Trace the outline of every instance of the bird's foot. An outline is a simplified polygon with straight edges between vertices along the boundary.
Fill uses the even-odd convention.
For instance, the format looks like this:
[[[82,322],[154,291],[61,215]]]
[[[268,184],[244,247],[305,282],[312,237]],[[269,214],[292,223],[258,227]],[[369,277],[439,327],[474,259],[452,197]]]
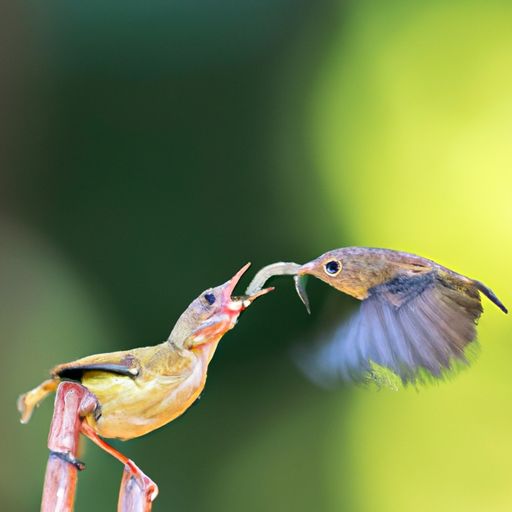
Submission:
[[[129,459],[125,466],[125,470],[129,471],[131,473],[131,477],[135,479],[140,489],[145,495],[149,503],[155,500],[159,492],[157,484],[148,477],[133,461]]]
[[[118,502],[118,512],[125,512],[131,510],[136,510],[142,512],[150,512],[152,509],[152,503],[158,494],[158,486],[138,468],[129,458],[126,464],[125,464]]]

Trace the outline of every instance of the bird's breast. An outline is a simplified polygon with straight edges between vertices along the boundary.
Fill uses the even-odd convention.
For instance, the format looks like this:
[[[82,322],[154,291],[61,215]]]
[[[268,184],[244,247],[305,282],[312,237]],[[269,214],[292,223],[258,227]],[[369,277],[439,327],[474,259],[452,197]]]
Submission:
[[[177,375],[168,375],[145,369],[140,376],[136,378],[99,372],[90,372],[84,376],[82,383],[97,397],[101,407],[101,416],[96,420],[92,415],[87,417],[87,421],[101,437],[112,438],[129,439],[143,435],[164,425],[182,414],[197,398],[203,389],[206,380],[207,366],[201,358],[195,358],[188,371]]]

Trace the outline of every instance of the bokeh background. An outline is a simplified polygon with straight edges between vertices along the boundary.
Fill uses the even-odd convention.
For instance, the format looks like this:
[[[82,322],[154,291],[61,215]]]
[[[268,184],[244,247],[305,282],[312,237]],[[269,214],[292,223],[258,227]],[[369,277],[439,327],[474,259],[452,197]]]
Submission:
[[[177,317],[201,290],[224,281],[248,260],[257,268],[278,260],[306,261],[331,248],[347,245],[384,246],[418,253],[486,282],[509,307],[512,303],[512,195],[512,4],[507,0],[360,1],[306,0],[127,2],[13,2],[2,9],[0,57],[0,288],[1,510],[37,511],[47,455],[46,438],[52,411],[51,399],[44,403],[27,426],[18,424],[16,395],[39,383],[54,364],[92,353],[157,343],[166,338]],[[116,443],[159,483],[161,492],[153,510],[206,511],[509,511],[512,506],[512,385],[510,377],[512,323],[487,300],[480,326],[481,354],[472,369],[447,382],[423,390],[373,391],[348,387],[332,392],[317,389],[297,372],[288,355],[295,342],[314,338],[326,302],[339,299],[340,316],[353,305],[319,283],[310,283],[314,315],[307,317],[288,279],[280,279],[277,291],[255,305],[223,340],[211,365],[206,391],[199,405],[165,428],[129,443]],[[114,510],[122,471],[120,464],[87,442],[83,456],[89,468],[80,475],[76,510]]]

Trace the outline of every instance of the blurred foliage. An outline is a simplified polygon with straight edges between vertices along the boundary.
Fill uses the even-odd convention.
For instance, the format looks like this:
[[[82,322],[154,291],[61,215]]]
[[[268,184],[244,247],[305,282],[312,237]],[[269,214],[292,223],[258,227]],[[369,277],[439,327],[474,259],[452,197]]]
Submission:
[[[296,2],[280,0],[271,2],[67,3],[9,5],[0,22],[4,36],[0,129],[6,150],[0,155],[0,328],[3,368],[0,398],[4,414],[0,490],[3,510],[27,511],[37,509],[46,459],[46,437],[51,416],[51,400],[46,401],[27,427],[20,427],[14,405],[16,396],[39,382],[52,365],[88,354],[157,343],[166,337],[178,315],[201,290],[224,281],[248,259],[257,267],[279,260],[307,261],[329,248],[355,244],[390,247],[418,253],[486,282],[509,307],[512,207],[510,199],[512,156],[512,4],[495,0]],[[212,363],[205,394],[199,405],[165,428],[129,443],[115,442],[161,486],[155,510],[451,511],[509,511],[512,495],[508,479],[512,466],[509,361],[511,356],[509,319],[487,302],[479,331],[483,349],[472,369],[447,382],[422,390],[372,392],[348,387],[331,394],[313,387],[294,370],[287,352],[298,339],[308,339],[321,321],[323,304],[332,293],[319,283],[310,283],[314,316],[307,318],[289,280],[280,279],[278,290],[254,306],[222,343]],[[80,475],[77,509],[114,510],[122,467],[89,443],[83,455],[89,469]]]

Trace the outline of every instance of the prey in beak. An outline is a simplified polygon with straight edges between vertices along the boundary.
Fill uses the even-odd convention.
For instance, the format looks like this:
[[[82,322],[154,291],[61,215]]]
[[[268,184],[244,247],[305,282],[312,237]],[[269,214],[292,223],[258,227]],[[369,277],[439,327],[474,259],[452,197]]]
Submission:
[[[268,293],[275,288],[263,288],[250,293],[239,296],[233,296],[234,289],[251,264],[247,263],[228,281],[222,285],[206,291],[189,306],[190,316],[196,319],[198,324],[192,335],[194,347],[207,343],[219,341],[222,336],[236,325],[240,313],[249,307],[255,299]]]
[[[251,263],[247,263],[227,282],[220,287],[223,288],[222,292],[223,304],[225,309],[231,312],[238,313],[248,308],[255,299],[274,290],[274,288],[272,287],[261,289],[249,294],[233,297],[232,294],[235,288],[242,276],[247,270],[250,267]]]
[[[246,294],[252,294],[262,289],[266,282],[273,277],[283,275],[293,275],[296,292],[306,308],[307,312],[311,314],[309,299],[306,292],[307,274],[310,269],[307,264],[301,266],[299,264],[292,262],[278,262],[273,264],[263,267],[255,276],[249,285],[246,290]]]

